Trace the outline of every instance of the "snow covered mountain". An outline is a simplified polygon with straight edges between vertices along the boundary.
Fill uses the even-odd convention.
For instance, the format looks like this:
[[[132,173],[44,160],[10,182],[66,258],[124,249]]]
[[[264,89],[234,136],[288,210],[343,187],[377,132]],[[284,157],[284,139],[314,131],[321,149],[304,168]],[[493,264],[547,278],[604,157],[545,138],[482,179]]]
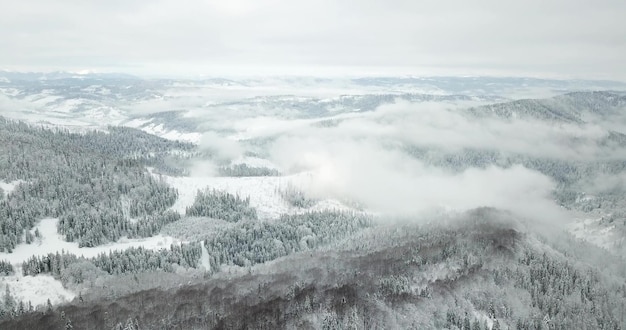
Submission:
[[[2,71],[0,75],[0,282],[8,287],[0,302],[0,327],[37,329],[70,323],[77,328],[152,328],[263,327],[323,328],[362,327],[503,329],[508,327],[623,328],[626,233],[626,100],[625,84],[603,81],[569,81],[490,77],[264,78],[143,79],[127,75],[88,73],[22,73]]]

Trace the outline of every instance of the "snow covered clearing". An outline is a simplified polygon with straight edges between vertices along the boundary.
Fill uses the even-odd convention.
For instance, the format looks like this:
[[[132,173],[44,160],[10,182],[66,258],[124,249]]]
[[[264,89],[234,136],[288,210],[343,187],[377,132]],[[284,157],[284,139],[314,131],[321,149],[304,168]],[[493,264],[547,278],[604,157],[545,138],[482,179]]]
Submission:
[[[136,118],[127,121],[123,123],[123,125],[128,127],[137,128],[139,129],[143,126],[151,122],[153,120],[151,119],[142,119]]]
[[[162,124],[157,125],[152,123],[138,128],[148,133],[170,140],[176,140],[198,144],[203,134],[197,132],[189,133],[181,132],[174,130],[166,130]]]
[[[179,198],[172,207],[172,209],[184,215],[187,207],[192,205],[194,201],[198,191],[206,188],[218,190],[238,195],[243,198],[250,197],[250,205],[256,208],[260,219],[276,218],[283,213],[288,213],[290,208],[277,191],[277,189],[285,179],[279,177],[178,177],[163,176],[167,183],[178,190],[179,194]]]
[[[2,197],[4,198],[14,190],[17,186],[18,185],[24,181],[19,180],[15,180],[17,181],[14,181],[7,183],[3,181],[0,181],[0,187],[4,193],[4,194]]]
[[[266,159],[257,157],[245,156],[246,157],[241,157],[236,159],[231,162],[231,165],[239,165],[244,164],[248,166],[249,167],[256,167],[280,170],[278,166],[272,162]]]
[[[52,305],[64,302],[68,302],[75,298],[76,294],[64,288],[61,282],[48,275],[41,274],[36,276],[22,276],[20,271],[16,275],[0,277],[0,287],[4,290],[7,284],[12,295],[25,303],[30,301],[33,306],[45,305],[49,298]]]
[[[290,185],[301,187],[310,177],[306,172],[294,175],[279,177],[264,176],[260,177],[216,177],[204,176],[182,177],[161,176],[167,183],[178,190],[179,196],[172,209],[184,215],[187,207],[192,205],[198,191],[206,188],[224,191],[244,198],[249,197],[251,206],[256,208],[259,218],[263,220],[276,219],[282,214],[289,214],[300,213],[310,210],[320,211],[329,209],[344,210],[352,210],[339,202],[331,199],[319,201],[316,205],[308,209],[299,208],[289,205],[280,194],[280,190]]]
[[[209,259],[210,257],[208,253],[208,251],[205,246],[205,242],[203,240],[201,243],[202,249],[202,253],[200,261],[202,266],[207,272],[211,270],[210,261]]]
[[[76,110],[78,108],[85,105],[87,103],[86,100],[82,99],[66,99],[54,106],[53,109],[56,112],[62,113],[69,114]]]
[[[62,236],[57,233],[57,218],[48,218],[40,221],[35,228],[30,231],[33,232],[38,229],[42,239],[35,239],[34,243],[28,244],[22,243],[17,246],[12,253],[0,253],[0,260],[6,260],[15,265],[21,268],[21,263],[34,255],[41,255],[64,251],[89,258],[94,257],[101,253],[107,253],[113,250],[122,250],[134,247],[142,247],[155,250],[165,248],[169,248],[172,243],[180,243],[180,241],[168,236],[158,235],[149,238],[133,239],[128,239],[122,238],[117,242],[90,248],[86,247],[79,247],[77,242],[67,242],[63,240]]]
[[[31,101],[31,103],[40,107],[52,105],[56,102],[63,99],[63,97],[56,95],[51,95],[43,93],[27,97],[27,100]]]
[[[597,246],[608,250],[612,250],[616,238],[612,231],[615,226],[604,226],[600,224],[601,218],[597,219],[586,219],[580,220],[571,225],[569,232],[577,238]]]

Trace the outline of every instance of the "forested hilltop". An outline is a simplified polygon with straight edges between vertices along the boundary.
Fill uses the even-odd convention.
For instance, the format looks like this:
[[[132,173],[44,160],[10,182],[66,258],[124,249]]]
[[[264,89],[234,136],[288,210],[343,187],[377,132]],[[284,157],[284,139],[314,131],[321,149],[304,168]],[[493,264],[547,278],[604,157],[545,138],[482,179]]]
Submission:
[[[626,325],[626,287],[623,282],[624,270],[609,266],[612,260],[595,257],[603,251],[572,241],[562,241],[560,248],[555,249],[536,239],[535,234],[524,231],[511,215],[491,209],[478,209],[454,219],[439,219],[437,224],[419,227],[412,224],[378,227],[322,251],[308,251],[233,273],[221,273],[215,277],[168,290],[150,289],[115,298],[81,302],[45,312],[35,312],[0,324],[9,328],[45,329],[69,327],[85,329],[309,328],[320,329],[376,328],[459,329],[623,329]]]
[[[23,241],[32,242],[33,238],[29,231],[38,219],[45,217],[59,217],[59,231],[69,241],[76,241],[82,246],[94,246],[126,236],[132,237],[152,235],[166,222],[177,219],[177,216],[163,212],[176,201],[177,192],[147,172],[144,166],[148,164],[169,172],[176,171],[174,167],[166,165],[169,157],[175,152],[191,151],[195,146],[186,143],[171,141],[128,128],[110,127],[106,132],[94,131],[82,134],[31,126],[23,123],[0,118],[0,180],[6,182],[16,181],[21,182],[0,203],[0,250],[9,252]],[[140,220],[131,222],[131,217]]]

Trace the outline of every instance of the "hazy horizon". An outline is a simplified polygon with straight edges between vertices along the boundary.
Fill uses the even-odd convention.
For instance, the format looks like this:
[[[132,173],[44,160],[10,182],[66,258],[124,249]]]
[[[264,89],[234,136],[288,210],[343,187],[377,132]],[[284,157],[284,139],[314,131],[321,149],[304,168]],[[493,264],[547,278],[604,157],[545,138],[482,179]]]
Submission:
[[[5,1],[0,6],[6,15],[0,23],[0,33],[7,51],[0,54],[0,68],[21,71],[82,71],[125,72],[142,76],[249,75],[319,75],[520,76],[567,79],[603,79],[625,81],[626,67],[622,60],[626,54],[626,24],[621,17],[626,5],[617,1],[586,2],[582,1],[528,2],[513,4],[484,0],[470,4],[462,1],[426,2],[396,1],[391,3],[373,0],[362,2],[353,1],[302,3],[296,4],[281,0],[259,3],[246,0],[224,2],[212,1],[192,1],[176,2],[169,0],[148,3],[133,1],[77,4],[65,1],[51,3],[38,0],[22,4]]]

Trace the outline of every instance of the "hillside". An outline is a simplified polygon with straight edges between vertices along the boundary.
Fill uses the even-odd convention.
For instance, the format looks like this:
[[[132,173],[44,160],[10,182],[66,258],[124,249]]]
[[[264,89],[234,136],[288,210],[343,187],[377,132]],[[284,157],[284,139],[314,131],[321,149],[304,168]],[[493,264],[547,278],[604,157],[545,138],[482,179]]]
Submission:
[[[215,278],[166,290],[152,289],[109,300],[79,302],[47,312],[31,314],[0,324],[7,328],[48,329],[52,327],[62,328],[67,322],[80,329],[111,329],[129,324],[151,329],[262,328],[385,328],[520,329],[551,328],[574,329],[617,329],[625,327],[626,288],[623,284],[623,268],[620,275],[610,271],[600,272],[583,256],[566,255],[540,242],[535,233],[525,231],[523,224],[506,213],[489,209],[480,209],[455,218],[420,227],[410,224],[367,231],[329,250],[296,254],[270,263],[219,275]]]

